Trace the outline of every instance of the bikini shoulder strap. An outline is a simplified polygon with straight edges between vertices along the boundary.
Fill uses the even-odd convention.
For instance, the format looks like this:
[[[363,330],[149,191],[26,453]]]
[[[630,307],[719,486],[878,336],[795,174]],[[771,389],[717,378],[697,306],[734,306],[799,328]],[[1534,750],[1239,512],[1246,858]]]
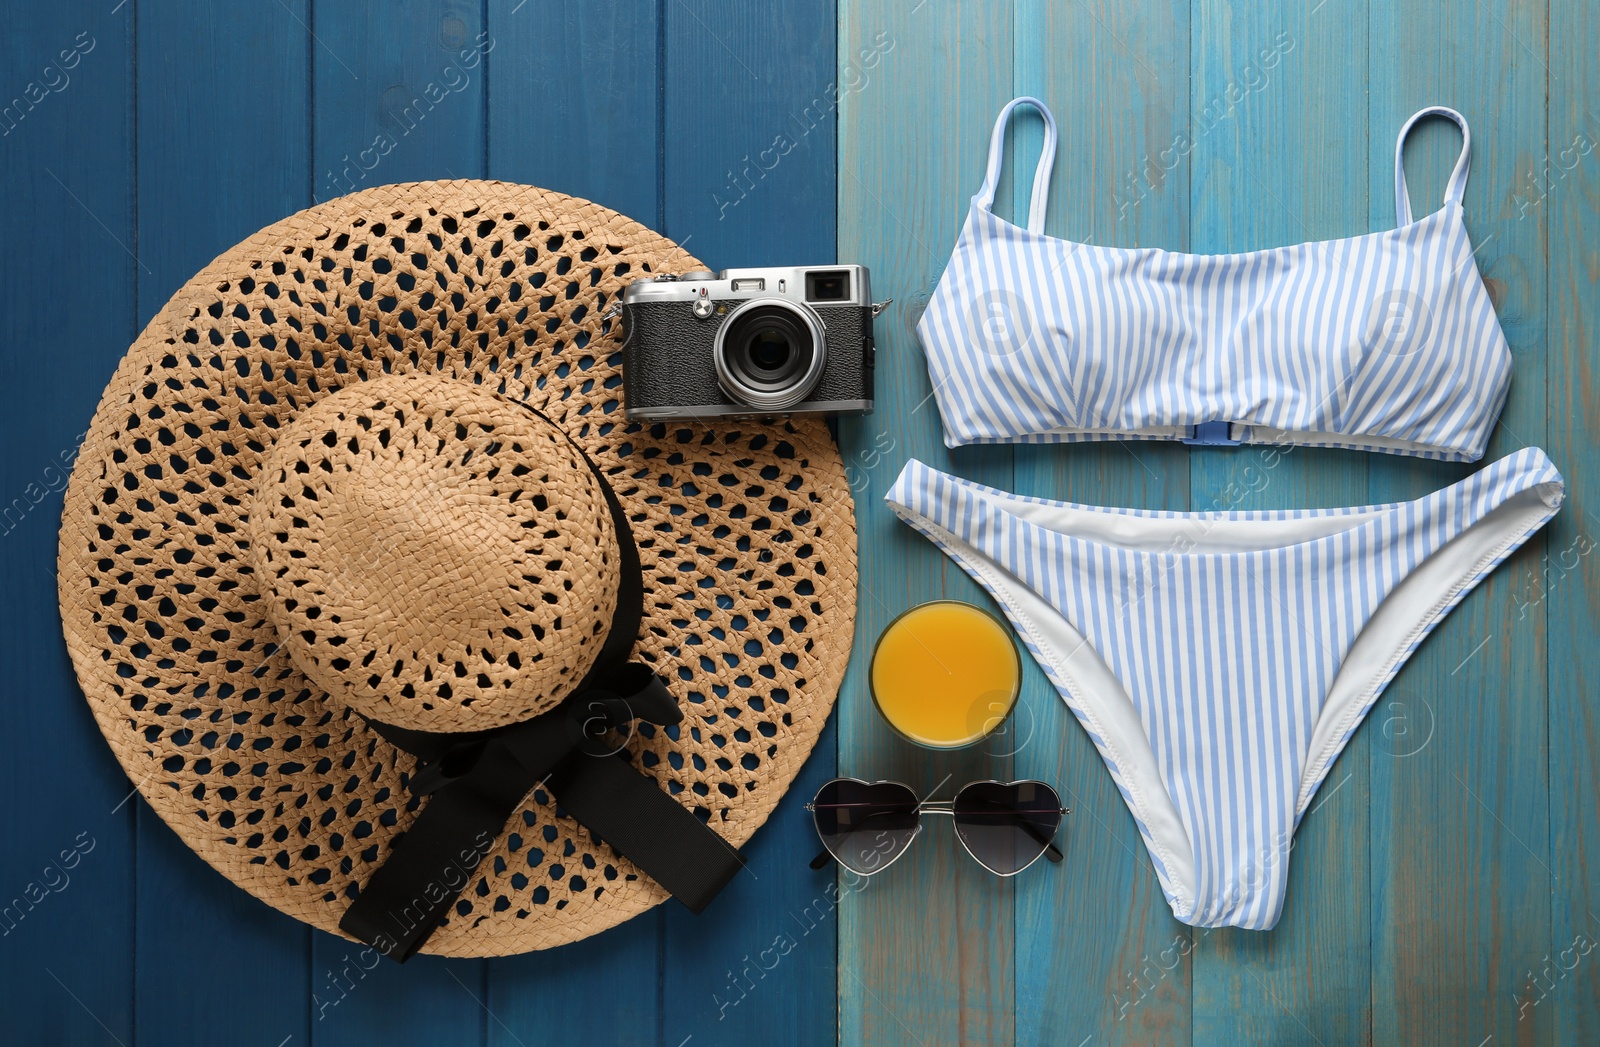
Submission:
[[[1405,226],[1413,221],[1403,165],[1403,150],[1406,139],[1415,124],[1430,116],[1439,116],[1450,120],[1458,126],[1462,134],[1461,152],[1447,183],[1444,199],[1445,203],[1462,201],[1470,167],[1471,137],[1467,122],[1460,112],[1445,106],[1429,106],[1418,111],[1407,120],[1398,134],[1395,149],[1395,182],[1397,226]]]
[[[1042,153],[1037,166],[1033,183],[1027,227],[1031,233],[1043,232],[1051,171],[1057,145],[1057,128],[1052,113],[1041,100],[1028,96],[1021,96],[1014,99],[1001,110],[992,131],[985,181],[972,202],[986,210],[990,210],[999,183],[1006,126],[1014,109],[1024,105],[1034,107],[1044,119],[1046,132]]]

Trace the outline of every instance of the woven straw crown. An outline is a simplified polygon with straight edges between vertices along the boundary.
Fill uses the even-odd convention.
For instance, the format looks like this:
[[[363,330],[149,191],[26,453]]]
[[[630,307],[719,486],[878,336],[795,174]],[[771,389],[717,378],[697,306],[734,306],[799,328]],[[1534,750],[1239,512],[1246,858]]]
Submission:
[[[435,375],[382,376],[335,393],[296,417],[263,463],[250,513],[252,564],[268,592],[268,612],[295,664],[319,686],[369,719],[413,730],[455,732],[489,729],[526,720],[559,704],[592,666],[615,609],[619,577],[616,533],[597,480],[566,435],[527,408],[478,388]]]
[[[820,420],[642,426],[622,420],[619,342],[604,312],[633,278],[704,267],[679,247],[606,208],[543,190],[494,182],[438,182],[378,187],[295,214],[233,247],[180,289],[136,340],[108,385],[75,465],[61,527],[59,591],[67,647],[102,733],[152,808],[205,860],[266,903],[331,932],[374,868],[388,858],[425,802],[407,788],[418,764],[366,720],[447,732],[518,720],[558,702],[593,659],[616,600],[617,538],[579,448],[613,489],[640,556],[644,613],[633,655],[666,681],[685,718],[670,728],[637,724],[625,743],[634,767],[737,846],[770,814],[821,733],[850,652],[855,600],[855,518],[839,453]],[[454,956],[501,955],[563,944],[603,930],[664,900],[666,892],[534,789],[506,826],[423,951]]]

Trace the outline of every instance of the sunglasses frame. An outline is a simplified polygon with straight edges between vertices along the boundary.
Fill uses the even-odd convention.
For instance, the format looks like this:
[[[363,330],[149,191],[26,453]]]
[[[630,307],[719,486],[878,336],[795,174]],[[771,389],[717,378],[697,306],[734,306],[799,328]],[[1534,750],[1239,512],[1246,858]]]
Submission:
[[[812,815],[813,825],[825,850],[812,861],[812,868],[822,868],[826,863],[824,856],[858,876],[874,876],[886,870],[912,849],[913,844],[924,828],[921,816],[927,814],[951,817],[955,837],[969,857],[991,875],[1004,878],[1015,877],[1053,852],[1052,863],[1059,863],[1064,857],[1053,841],[1060,828],[1060,821],[1037,855],[1024,865],[1012,872],[1000,872],[985,863],[973,850],[953,824],[956,800],[969,788],[979,785],[1013,786],[1029,782],[1042,786],[1056,796],[1058,806],[1054,810],[1061,817],[1072,814],[1071,809],[1060,806],[1060,797],[1052,785],[1035,779],[1019,779],[1007,783],[992,779],[970,781],[957,790],[951,800],[918,800],[915,809],[917,824],[903,848],[885,864],[870,872],[861,872],[845,862],[830,847],[815,818],[817,806],[814,798],[803,806]],[[904,788],[915,798],[917,792],[904,782],[886,779],[871,782],[847,776],[832,778],[819,787],[818,794],[834,782],[848,782],[864,786],[893,785]],[[1052,808],[1042,808],[1038,813],[1049,812]]]

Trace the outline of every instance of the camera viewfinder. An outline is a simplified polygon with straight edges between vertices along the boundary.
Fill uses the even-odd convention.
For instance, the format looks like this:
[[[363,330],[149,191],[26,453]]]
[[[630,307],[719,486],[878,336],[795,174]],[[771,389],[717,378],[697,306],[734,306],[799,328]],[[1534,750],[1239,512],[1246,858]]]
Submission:
[[[844,269],[837,271],[814,271],[806,273],[806,300],[810,302],[833,302],[849,300],[850,294],[850,273]]]

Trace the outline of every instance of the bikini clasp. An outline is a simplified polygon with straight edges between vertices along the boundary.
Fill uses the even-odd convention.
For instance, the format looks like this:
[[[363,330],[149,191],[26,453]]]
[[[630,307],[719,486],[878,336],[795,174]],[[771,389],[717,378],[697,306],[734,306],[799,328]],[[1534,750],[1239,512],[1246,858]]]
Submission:
[[[1231,438],[1232,423],[1225,421],[1209,421],[1193,425],[1189,436],[1182,439],[1182,443],[1198,446],[1238,446],[1241,441]]]

